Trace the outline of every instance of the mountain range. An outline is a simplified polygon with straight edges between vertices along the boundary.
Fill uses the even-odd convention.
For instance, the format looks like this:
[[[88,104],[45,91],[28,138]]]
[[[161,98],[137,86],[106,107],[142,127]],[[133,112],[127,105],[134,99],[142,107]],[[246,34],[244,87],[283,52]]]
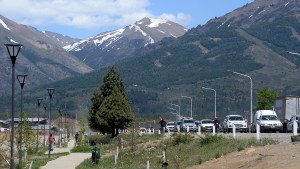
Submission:
[[[188,30],[185,34],[177,38],[165,38],[158,42],[146,46],[136,54],[120,61],[115,64],[126,84],[128,94],[134,110],[144,117],[157,117],[163,115],[172,119],[170,103],[181,105],[181,115],[188,115],[190,111],[190,100],[180,96],[192,96],[193,112],[195,118],[212,118],[214,114],[214,96],[212,91],[205,90],[201,87],[208,87],[216,90],[217,97],[217,116],[221,117],[227,114],[236,114],[249,115],[250,101],[250,82],[249,78],[231,73],[234,71],[250,76],[253,83],[253,105],[255,109],[256,99],[256,93],[263,87],[268,87],[283,95],[300,95],[300,90],[298,74],[300,73],[300,51],[299,47],[300,41],[300,2],[295,0],[256,0],[223,16],[214,18],[204,24]],[[68,78],[49,84],[57,89],[56,98],[56,104],[64,104],[68,112],[76,112],[81,109],[81,115],[85,115],[92,93],[99,88],[107,67],[76,77]],[[28,96],[29,100],[40,97],[45,86],[40,86]],[[5,107],[6,101],[1,101],[1,107]]]
[[[48,31],[40,31],[33,27],[16,23],[0,15],[0,43],[4,44],[13,43],[21,43],[23,46],[18,57],[16,69],[17,73],[28,74],[28,78],[25,82],[32,88],[44,84],[66,78],[86,73],[99,68],[110,65],[118,61],[128,57],[132,57],[136,51],[143,47],[158,41],[166,37],[178,37],[184,34],[187,30],[182,26],[170,21],[159,19],[145,18],[137,22],[122,29],[101,33],[85,40],[78,39]],[[11,64],[5,46],[0,46],[0,57],[5,58],[3,64],[0,69],[0,75],[1,79],[6,79],[0,84],[2,89],[0,94],[8,94],[10,87],[10,70]]]
[[[138,51],[148,45],[153,44],[167,37],[172,37],[176,38],[182,36],[187,30],[186,28],[174,22],[163,19],[144,18],[131,25],[129,25],[124,28],[112,31],[101,33],[89,38],[70,45],[64,46],[64,49],[71,53],[75,56],[94,69],[98,69],[102,67],[108,66],[116,62],[125,58],[132,57],[138,55],[137,51]]]
[[[23,45],[19,55],[16,61],[16,74],[29,74],[26,83],[30,86],[36,86],[58,80],[68,77],[89,72],[93,70],[92,68],[85,64],[69,53],[56,43],[35,28],[30,26],[16,23],[0,15],[0,45],[0,55],[1,61],[0,74],[1,84],[0,82],[1,94],[8,93],[11,85],[11,62],[6,48],[4,44],[11,44],[18,43]]]

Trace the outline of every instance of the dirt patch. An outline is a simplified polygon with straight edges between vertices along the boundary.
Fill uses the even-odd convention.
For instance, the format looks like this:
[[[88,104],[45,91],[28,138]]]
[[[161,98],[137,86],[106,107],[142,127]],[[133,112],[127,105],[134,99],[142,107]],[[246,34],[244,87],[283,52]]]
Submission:
[[[234,152],[226,155],[214,160],[208,161],[200,165],[196,165],[187,169],[247,169],[280,169],[284,168],[289,169],[299,169],[300,163],[299,158],[300,160],[300,143],[285,143],[287,144],[270,145],[262,147],[251,147],[242,151],[238,152]]]

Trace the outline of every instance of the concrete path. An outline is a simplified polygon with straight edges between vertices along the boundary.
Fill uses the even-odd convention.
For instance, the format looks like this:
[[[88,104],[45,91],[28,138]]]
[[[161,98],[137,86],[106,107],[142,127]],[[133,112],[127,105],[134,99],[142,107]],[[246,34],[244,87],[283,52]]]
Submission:
[[[48,162],[45,166],[42,167],[42,169],[73,169],[85,160],[85,159],[90,158],[91,158],[91,153],[71,153],[71,154],[64,156]],[[75,143],[75,140],[70,140],[68,144],[68,147],[62,148],[55,147],[51,154],[53,154],[65,152],[70,152],[70,150],[74,147]],[[48,152],[44,153],[47,154],[48,154]]]

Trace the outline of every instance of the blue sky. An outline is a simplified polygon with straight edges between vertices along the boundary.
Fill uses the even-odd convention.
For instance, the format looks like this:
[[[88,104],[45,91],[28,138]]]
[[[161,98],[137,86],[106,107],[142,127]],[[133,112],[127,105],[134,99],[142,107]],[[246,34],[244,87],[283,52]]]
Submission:
[[[33,26],[40,30],[47,30],[78,38],[87,38],[96,34],[103,32],[117,29],[133,23],[138,20],[144,17],[149,17],[169,19],[182,25],[190,29],[190,28],[205,24],[208,20],[225,14],[248,3],[253,2],[253,0],[0,0],[0,14],[16,22]]]

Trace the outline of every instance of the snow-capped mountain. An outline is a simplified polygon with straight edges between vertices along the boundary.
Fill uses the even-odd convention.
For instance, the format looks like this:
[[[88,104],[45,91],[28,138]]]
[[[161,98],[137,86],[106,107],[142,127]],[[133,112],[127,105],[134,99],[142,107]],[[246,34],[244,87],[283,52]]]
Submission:
[[[36,86],[76,75],[86,73],[92,71],[92,69],[77,58],[64,50],[61,46],[51,40],[40,31],[33,27],[27,25],[19,24],[0,15],[0,56],[1,60],[0,67],[0,77],[1,81],[0,86],[1,89],[0,94],[7,92],[9,90],[11,78],[11,62],[6,48],[4,44],[11,44],[18,43],[23,45],[16,61],[16,74],[27,74],[28,76],[26,82],[26,86],[31,88]]]
[[[76,56],[88,65],[94,68],[98,68],[112,64],[122,59],[129,57],[134,56],[136,51],[146,46],[157,42],[167,37],[171,37],[176,38],[183,35],[187,30],[186,28],[176,23],[163,19],[144,18],[124,28],[108,32],[105,32],[73,44],[71,45],[64,46],[64,49]]]
[[[68,36],[53,32],[49,31],[42,31],[45,35],[61,46],[63,47],[64,46],[70,45],[80,41],[82,39],[73,38]]]

